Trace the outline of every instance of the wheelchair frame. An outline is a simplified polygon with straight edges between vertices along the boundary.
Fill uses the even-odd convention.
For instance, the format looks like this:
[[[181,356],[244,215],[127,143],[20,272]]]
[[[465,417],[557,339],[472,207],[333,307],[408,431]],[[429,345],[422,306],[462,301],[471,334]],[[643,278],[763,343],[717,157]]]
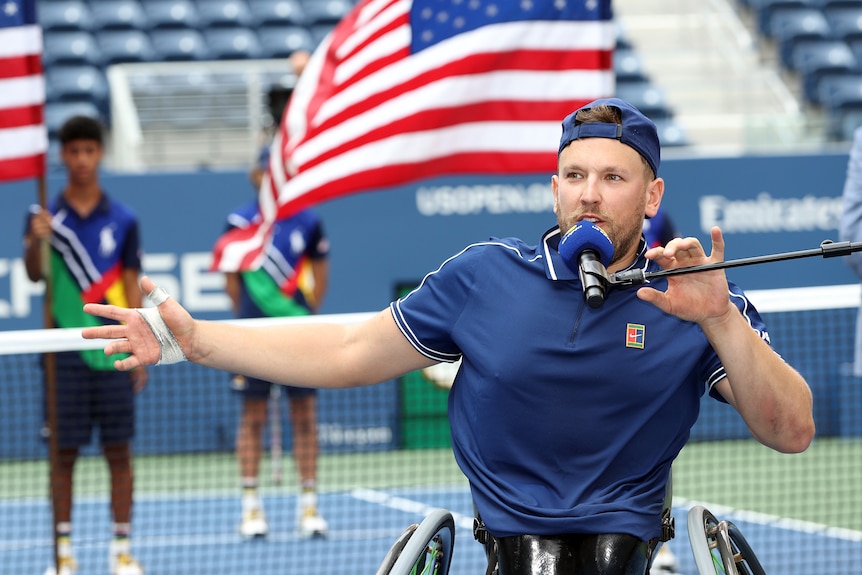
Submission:
[[[448,575],[455,539],[455,522],[451,513],[443,509],[434,509],[418,524],[412,524],[400,535],[387,553],[377,572],[377,575]]]
[[[409,525],[396,540],[385,556],[375,575],[448,575],[455,541],[455,525],[453,516],[448,510],[434,508],[420,523]],[[687,517],[687,527],[691,548],[699,575],[766,575],[752,548],[737,526],[728,520],[718,520],[711,512],[701,505],[695,505],[689,511]]]
[[[697,504],[688,511],[687,524],[689,539],[699,575],[766,575],[750,545],[736,525],[727,520],[719,520],[703,506]]]

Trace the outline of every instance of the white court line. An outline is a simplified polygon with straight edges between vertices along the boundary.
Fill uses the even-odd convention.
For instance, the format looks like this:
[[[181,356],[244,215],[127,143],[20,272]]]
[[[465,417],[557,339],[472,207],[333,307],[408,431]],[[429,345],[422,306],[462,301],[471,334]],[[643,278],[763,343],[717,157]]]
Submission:
[[[688,500],[684,498],[674,497],[673,502],[673,507],[683,507],[687,510],[696,505],[701,505],[720,518],[726,518],[730,516],[750,523],[809,534],[816,534],[843,540],[855,542],[862,542],[862,531],[830,526],[814,522],[781,517],[774,515],[734,508],[718,504]]]
[[[419,514],[426,517],[430,512],[439,508],[434,506],[430,506],[422,502],[398,496],[391,495],[383,491],[362,488],[351,490],[351,496],[360,500],[407,513]],[[473,528],[473,517],[464,515],[447,509],[455,521],[456,526],[466,529],[471,533]]]
[[[719,504],[690,500],[674,496],[673,507],[687,510],[696,505],[702,505],[720,518],[732,517],[749,523],[809,534],[814,534],[852,542],[862,542],[862,531],[830,526],[818,523],[793,519],[731,507]],[[237,542],[236,534],[191,534],[187,535],[153,536],[137,536],[135,546],[146,547],[177,546],[219,546]],[[403,512],[427,516],[435,507],[419,501],[389,494],[383,491],[370,489],[354,489],[349,493],[353,498]],[[334,530],[327,535],[328,539],[371,539],[383,537],[391,537],[394,532],[390,529]],[[21,539],[4,541],[0,540],[0,552],[32,547],[49,546],[51,541],[48,537],[30,540]],[[473,517],[450,511],[457,526],[472,533]],[[283,542],[297,541],[299,537],[291,531],[268,534],[268,540]],[[108,545],[100,539],[91,541],[83,539],[77,543],[85,547],[90,546],[99,547]],[[163,497],[142,497],[141,499],[163,500]],[[92,497],[90,501],[105,501],[108,499]],[[209,495],[199,494],[200,499],[211,497]],[[193,494],[184,493],[183,498]]]
[[[200,533],[157,535],[142,534],[139,530],[134,537],[135,548],[191,547],[217,547],[243,542],[238,533]],[[135,497],[135,504],[150,502],[161,503],[178,499],[204,501],[210,499],[236,499],[234,490],[212,490],[214,491],[183,492],[179,498],[176,494],[148,494]],[[343,540],[348,541],[393,538],[400,534],[399,530],[390,528],[332,529],[327,534],[326,540],[338,541]],[[0,539],[0,553],[32,549],[47,548],[53,545],[53,540],[49,535],[32,538]],[[12,500],[0,501],[0,512],[6,507],[26,508],[31,507],[49,507],[49,501],[41,496]],[[269,531],[266,540],[274,542],[296,542],[308,540],[293,530]],[[75,542],[76,547],[85,548],[107,549],[109,540],[104,537],[88,537],[77,534]],[[76,505],[104,505],[111,499],[103,495],[87,495],[76,499]],[[297,493],[287,492],[270,497],[276,499],[296,497]]]
[[[133,546],[137,548],[174,548],[203,547],[222,547],[228,545],[242,544],[245,542],[238,533],[222,533],[218,534],[209,534],[135,535]],[[390,528],[370,529],[348,529],[332,530],[327,533],[326,540],[333,541],[351,541],[393,538],[399,534],[399,530]],[[33,539],[0,540],[0,553],[52,547],[54,541],[47,536]],[[110,537],[86,538],[75,537],[75,547],[79,549],[108,549]],[[270,531],[266,537],[266,541],[284,543],[309,541],[292,530],[276,532]]]
[[[830,526],[814,522],[785,518],[774,515],[734,508],[718,504],[689,500],[674,496],[673,506],[689,509],[695,505],[702,505],[715,515],[724,518],[730,516],[750,523],[809,534],[817,534],[838,539],[855,542],[862,542],[862,531]],[[382,491],[369,489],[356,489],[350,492],[353,497],[361,500],[408,513],[414,513],[426,516],[435,508],[419,501],[392,495]],[[472,531],[473,518],[450,511],[455,519],[456,525]]]

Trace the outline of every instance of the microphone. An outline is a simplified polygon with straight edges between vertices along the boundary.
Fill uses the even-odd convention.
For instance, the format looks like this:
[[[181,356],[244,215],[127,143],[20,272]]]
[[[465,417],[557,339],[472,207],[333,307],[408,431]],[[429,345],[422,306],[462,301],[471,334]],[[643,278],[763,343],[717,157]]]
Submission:
[[[604,303],[606,285],[610,280],[607,273],[606,267],[611,261],[615,249],[610,239],[602,229],[594,223],[586,221],[581,221],[572,226],[564,235],[560,241],[558,250],[567,266],[578,273],[583,287],[585,299],[590,308],[596,309]]]

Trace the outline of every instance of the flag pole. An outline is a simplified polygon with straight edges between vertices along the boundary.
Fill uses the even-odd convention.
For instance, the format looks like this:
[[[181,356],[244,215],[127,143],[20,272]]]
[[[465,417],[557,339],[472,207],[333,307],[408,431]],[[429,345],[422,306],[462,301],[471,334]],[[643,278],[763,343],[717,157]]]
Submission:
[[[5,4],[0,24],[0,42],[4,47],[4,79],[10,92],[0,106],[5,121],[0,129],[3,136],[3,158],[0,162],[0,181],[36,178],[37,198],[42,211],[48,207],[46,188],[49,137],[45,120],[45,80],[43,56],[44,39],[37,11],[37,0],[19,0]],[[52,501],[53,541],[55,571],[59,573],[59,554],[56,524],[58,508],[56,479],[60,453],[57,429],[58,411],[56,393],[56,354],[42,353],[44,426],[48,428],[49,466],[49,488]],[[44,328],[53,328],[53,291],[51,277],[51,250],[50,239],[38,240],[38,245],[33,245],[32,230],[28,230],[29,237],[25,238],[24,252],[25,268],[29,258],[39,258],[39,270],[28,269],[28,277],[38,274],[44,281]]]
[[[57,524],[58,508],[58,503],[59,449],[56,382],[56,359],[53,351],[43,354],[43,361],[47,425],[49,433],[48,439],[49,447],[49,483],[52,506],[53,560],[55,567],[55,572],[59,573],[59,558]],[[43,324],[45,329],[54,328],[52,316],[51,248],[49,238],[40,239],[40,260],[45,287],[43,301]],[[46,177],[44,173],[37,177],[37,187],[38,201],[42,210],[47,210]]]

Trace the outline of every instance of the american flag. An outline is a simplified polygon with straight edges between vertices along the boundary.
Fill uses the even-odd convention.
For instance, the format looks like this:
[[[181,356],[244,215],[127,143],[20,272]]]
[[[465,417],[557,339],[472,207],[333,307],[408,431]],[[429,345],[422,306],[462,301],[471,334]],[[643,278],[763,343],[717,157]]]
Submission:
[[[614,95],[612,60],[616,37],[609,0],[361,0],[316,49],[297,84],[272,145],[270,165],[260,191],[260,217],[257,225],[222,235],[214,249],[213,269],[232,271],[257,268],[272,222],[315,204],[349,194],[405,184],[432,177],[463,174],[553,173],[561,121],[568,113],[594,99]]]
[[[45,174],[45,154],[47,147],[47,137],[43,120],[45,89],[41,60],[42,36],[36,15],[36,0],[0,0],[0,181],[40,177]]]

